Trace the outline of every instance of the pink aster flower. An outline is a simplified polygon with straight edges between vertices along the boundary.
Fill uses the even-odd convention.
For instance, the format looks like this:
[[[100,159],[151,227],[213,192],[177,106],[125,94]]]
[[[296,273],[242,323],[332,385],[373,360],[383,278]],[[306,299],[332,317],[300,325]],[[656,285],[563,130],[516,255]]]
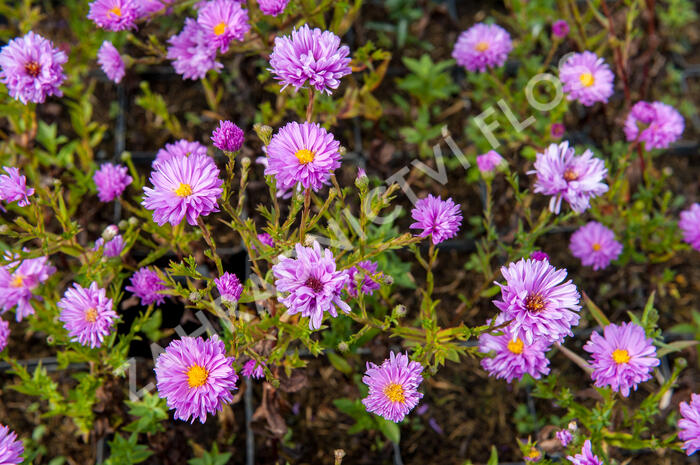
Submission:
[[[530,257],[531,260],[538,261],[549,260],[549,257],[545,252],[541,251],[533,251]]]
[[[213,160],[206,155],[192,155],[188,157],[177,156],[163,162],[156,164],[150,178],[154,188],[144,187],[145,197],[141,205],[153,212],[153,220],[161,226],[167,222],[174,226],[178,225],[186,216],[189,225],[196,225],[198,216],[206,216],[213,212],[219,211],[217,201],[224,190],[220,186],[224,183],[219,177],[219,170]]]
[[[9,323],[3,319],[0,319],[0,353],[4,350],[7,345],[10,334]]]
[[[251,26],[248,22],[248,11],[242,8],[240,3],[233,0],[211,0],[202,6],[198,13],[197,22],[205,33],[206,40],[210,42],[222,52],[226,52],[231,41],[235,40],[242,41],[246,33],[250,30]]]
[[[390,358],[386,360],[379,366],[368,361],[366,372],[362,380],[369,388],[368,396],[362,400],[368,412],[377,414],[388,420],[398,423],[415,407],[424,395],[416,390],[423,379],[422,374],[423,368],[418,362],[410,361],[407,355],[401,353],[395,354],[391,351]]]
[[[213,131],[211,138],[214,146],[225,152],[236,152],[241,149],[244,141],[244,133],[237,125],[229,121],[220,121],[220,126]]]
[[[33,292],[39,285],[47,280],[56,270],[48,261],[48,257],[26,259],[20,262],[15,261],[4,266],[0,267],[0,305],[2,314],[16,306],[16,321],[21,322],[23,318],[35,313],[30,301],[33,296]]]
[[[98,27],[112,31],[119,31],[129,29],[136,29],[135,21],[139,16],[139,8],[136,0],[96,0],[90,3],[90,8],[87,18],[92,20]]]
[[[567,429],[562,429],[564,430],[557,431],[556,434],[556,438],[559,440],[563,447],[567,447],[568,444],[572,441],[573,437],[572,433]]]
[[[415,222],[409,226],[412,229],[422,229],[422,232],[417,236],[424,237],[431,237],[433,244],[437,244],[455,236],[459,230],[463,218],[460,209],[460,205],[453,202],[451,198],[443,201],[440,197],[435,197],[429,194],[428,197],[418,200],[412,210],[411,215]]]
[[[264,245],[270,247],[275,247],[275,243],[270,234],[266,233],[262,233],[257,235],[257,239]]]
[[[119,257],[124,247],[124,241],[122,235],[116,235],[114,238],[105,243],[104,239],[100,238],[95,241],[95,245],[92,250],[97,251],[101,248],[103,248],[103,256],[110,258],[115,257]]]
[[[322,31],[318,28],[310,29],[307,24],[292,31],[291,36],[276,37],[274,48],[270,58],[271,71],[277,80],[283,84],[282,90],[291,84],[297,91],[307,83],[318,91],[329,94],[339,86],[342,77],[351,73],[349,51],[348,46],[340,46],[340,38],[329,31]]]
[[[28,206],[30,202],[28,197],[33,195],[35,191],[33,188],[27,188],[26,183],[26,178],[24,175],[20,175],[19,170],[15,167],[4,167],[3,165],[2,169],[6,174],[0,175],[0,200],[8,202],[17,202],[18,206],[23,207]]]
[[[661,102],[650,102],[640,101],[635,104],[630,111],[625,122],[624,131],[628,141],[644,141],[646,150],[658,149],[665,149],[680,138],[684,129],[684,120],[680,113],[673,107]]]
[[[219,71],[223,67],[222,63],[216,61],[216,46],[209,40],[207,32],[192,18],[186,18],[183,30],[178,34],[168,39],[169,46],[167,52],[167,58],[171,60],[173,67],[178,74],[182,75],[184,79],[190,79],[194,80],[203,78],[211,70]]]
[[[158,163],[162,163],[174,157],[179,156],[188,157],[193,154],[203,155],[207,155],[207,147],[200,143],[195,141],[189,141],[185,139],[181,139],[171,144],[167,144],[157,152],[156,157],[152,165],[155,168]]]
[[[268,162],[264,175],[274,175],[279,189],[292,189],[298,182],[306,189],[320,190],[328,182],[331,173],[340,166],[341,157],[339,151],[340,144],[334,137],[318,124],[306,122],[300,124],[296,122],[290,122],[279,130],[272,138],[266,149]]]
[[[230,302],[237,302],[241,295],[243,290],[243,286],[237,276],[228,272],[224,272],[220,277],[214,280],[218,291],[220,293],[222,300]]]
[[[544,153],[538,153],[534,165],[535,169],[527,174],[536,174],[537,178],[534,188],[534,192],[552,196],[549,205],[549,210],[556,214],[560,212],[562,199],[567,201],[573,210],[578,213],[582,213],[590,207],[590,199],[607,192],[608,187],[603,181],[607,174],[604,161],[594,157],[591,151],[587,150],[580,156],[576,155],[574,149],[569,146],[569,142],[565,141],[560,144],[552,144],[545,149]]]
[[[700,204],[694,203],[690,208],[680,213],[680,220],[678,224],[683,234],[684,241],[692,246],[696,250],[700,251]]]
[[[583,349],[592,354],[593,378],[597,387],[610,386],[614,392],[619,392],[623,397],[628,397],[631,389],[636,390],[638,384],[651,378],[652,368],[659,365],[659,360],[656,355],[656,351],[651,338],[646,338],[644,328],[632,323],[624,323],[620,325],[610,324],[604,328],[604,337],[596,332],[592,333],[590,340],[584,345]]]
[[[483,72],[488,68],[500,67],[504,64],[513,47],[510,36],[507,31],[498,25],[478,23],[461,33],[454,47],[452,56],[460,66],[464,66],[470,72],[478,71]]]
[[[118,51],[111,42],[105,40],[100,48],[98,52],[98,62],[109,79],[118,84],[121,81],[125,74],[125,65]]]
[[[283,12],[287,6],[289,0],[259,0],[258,3],[260,9],[264,14],[272,16],[277,16]]]
[[[567,100],[577,100],[585,106],[591,106],[597,102],[607,103],[609,97],[614,93],[614,75],[605,61],[594,53],[587,51],[581,53],[574,53],[560,68],[559,77],[563,85],[563,90],[567,95]]]
[[[593,454],[592,449],[592,445],[590,440],[586,440],[580,454],[573,456],[567,456],[567,459],[574,465],[603,465],[603,461]]]
[[[304,317],[309,317],[309,329],[319,329],[326,311],[333,317],[337,317],[336,307],[346,313],[350,313],[350,308],[341,298],[341,293],[347,282],[348,276],[346,272],[337,270],[336,265],[332,252],[327,249],[322,249],[318,243],[314,242],[312,247],[305,247],[300,244],[295,245],[296,258],[290,258],[280,255],[278,264],[273,266],[272,270],[276,279],[275,283],[278,293],[289,293],[284,297],[277,298],[285,306],[290,315],[300,313]]]
[[[0,52],[0,82],[6,85],[10,96],[24,104],[28,102],[43,103],[48,95],[63,96],[62,92],[59,87],[66,78],[63,68],[68,59],[65,53],[59,49],[53,47],[53,43],[41,36],[30,31],[25,36],[12,39]]]
[[[265,364],[264,363],[260,364],[256,360],[252,359],[245,363],[241,371],[242,375],[247,377],[251,377],[255,379],[260,379],[265,376],[264,372],[264,368]]]
[[[142,306],[147,306],[153,303],[160,305],[164,303],[165,299],[165,295],[159,292],[167,288],[156,271],[143,267],[134,273],[130,280],[131,285],[124,288],[139,298]]]
[[[24,462],[22,456],[24,452],[23,443],[17,439],[17,435],[6,426],[0,424],[0,463],[3,465],[18,465]]]
[[[678,423],[679,432],[677,437],[684,442],[681,446],[685,451],[688,456],[693,454],[700,449],[700,395],[692,393],[690,403],[686,402],[680,403],[680,408],[681,418]]]
[[[366,295],[372,295],[374,291],[380,289],[380,283],[372,276],[377,274],[377,270],[378,266],[376,262],[368,261],[362,261],[348,270],[348,277],[349,277],[347,289],[350,296],[354,297],[358,297],[358,280],[359,278],[361,292]]]
[[[545,339],[539,338],[529,344],[513,334],[508,326],[499,330],[504,334],[496,335],[484,333],[479,336],[479,351],[488,354],[492,354],[492,357],[486,357],[481,360],[481,365],[490,375],[500,379],[505,379],[509,384],[514,379],[520,380],[526,373],[539,380],[542,375],[546,375],[550,372],[548,360],[546,354],[550,347],[550,343]],[[501,314],[495,319],[495,326],[501,325],[506,322],[506,318]]]
[[[489,173],[493,171],[503,163],[506,161],[494,150],[487,151],[487,153],[477,156],[476,160],[478,168],[481,173]]]
[[[172,341],[156,361],[155,371],[159,396],[166,399],[169,409],[175,409],[174,418],[185,421],[198,419],[202,423],[206,422],[207,414],[214,414],[233,400],[231,391],[236,389],[237,375],[233,367],[234,357],[227,357],[224,343],[215,335],[206,341],[202,338],[184,337],[180,340]]]
[[[127,167],[110,163],[105,163],[94,173],[93,180],[97,188],[98,198],[103,202],[109,202],[120,196],[127,186],[132,183],[133,179],[128,173]]]
[[[529,259],[523,259],[501,268],[501,272],[506,281],[506,285],[497,283],[501,288],[501,300],[493,300],[494,305],[503,312],[504,320],[512,320],[509,327],[512,335],[521,339],[527,344],[531,344],[540,339],[548,343],[562,342],[565,337],[572,335],[571,327],[577,325],[580,317],[577,312],[581,309],[578,304],[580,296],[575,286],[571,281],[563,282],[567,274],[565,269],[556,269],[547,261],[537,261]]]
[[[550,136],[554,139],[561,139],[563,136],[566,130],[564,124],[560,123],[553,123],[550,128]]]
[[[563,39],[569,34],[570,30],[569,26],[567,21],[563,20],[556,20],[552,25],[552,34],[555,38],[559,39]]]
[[[597,222],[591,221],[577,230],[571,237],[570,246],[570,250],[575,257],[579,258],[584,266],[592,266],[594,270],[604,269],[609,265],[611,261],[616,260],[622,251],[623,245],[616,241],[614,232]]]
[[[118,317],[114,311],[112,299],[107,298],[105,289],[99,288],[96,282],[92,282],[89,288],[84,288],[76,283],[64,293],[64,297],[56,304],[61,311],[59,317],[73,342],[78,342],[82,345],[94,348],[100,347],[105,337],[112,333],[115,321]]]

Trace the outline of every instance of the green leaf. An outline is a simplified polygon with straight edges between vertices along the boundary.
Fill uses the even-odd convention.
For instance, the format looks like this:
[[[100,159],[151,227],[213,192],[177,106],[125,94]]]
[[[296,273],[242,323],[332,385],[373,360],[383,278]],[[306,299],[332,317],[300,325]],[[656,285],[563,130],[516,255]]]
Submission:
[[[394,443],[398,444],[400,440],[400,429],[398,425],[392,421],[387,420],[381,417],[375,416],[374,418],[378,428],[384,435],[387,439]]]
[[[487,465],[498,465],[498,456],[497,451],[495,446],[492,446],[491,451],[490,457],[487,463]]]

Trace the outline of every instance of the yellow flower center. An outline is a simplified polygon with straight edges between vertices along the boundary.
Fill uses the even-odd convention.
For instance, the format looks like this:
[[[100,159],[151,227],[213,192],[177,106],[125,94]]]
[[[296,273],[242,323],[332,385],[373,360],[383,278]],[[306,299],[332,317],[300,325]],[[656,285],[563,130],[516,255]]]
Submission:
[[[315,154],[311,151],[307,149],[299,149],[295,154],[296,158],[298,159],[301,164],[307,164],[313,161],[315,157]]]
[[[226,29],[226,24],[223,22],[221,22],[214,27],[213,31],[216,36],[220,36],[225,33]]]
[[[563,176],[566,181],[569,182],[577,180],[579,176],[573,169],[566,169]]]
[[[475,47],[475,50],[479,52],[484,52],[489,49],[489,43],[485,41],[480,41],[482,42],[477,43]]]
[[[119,6],[116,6],[109,10],[108,9],[108,13],[110,13],[116,15],[117,17],[121,17],[123,15]]]
[[[180,197],[186,197],[192,194],[192,187],[188,184],[180,183],[179,187],[173,191],[175,194]]]
[[[524,349],[524,345],[523,341],[519,338],[518,338],[514,341],[509,341],[507,346],[508,350],[514,354],[520,354],[522,353]]]
[[[525,300],[525,306],[528,311],[533,312],[538,312],[544,309],[545,305],[544,300],[541,295],[537,294],[529,294]]]
[[[204,385],[208,379],[209,373],[207,369],[198,365],[194,365],[187,370],[188,386],[191,388],[200,387]]]
[[[601,250],[601,245],[598,243],[594,243],[592,246],[593,251],[597,251],[596,252]]]
[[[18,288],[23,286],[24,282],[24,276],[20,274],[16,274],[13,278],[10,285],[14,288]]]
[[[591,73],[587,72],[580,75],[580,81],[582,85],[586,87],[590,87],[595,83],[595,79],[593,75]]]
[[[90,308],[86,311],[85,316],[85,320],[88,322],[92,323],[96,322],[97,316],[97,310],[94,308]]]
[[[405,397],[404,390],[402,386],[396,383],[391,383],[384,388],[384,393],[391,402],[396,402],[405,403]]]
[[[627,350],[621,349],[617,349],[613,351],[612,356],[613,359],[616,364],[624,364],[629,362],[631,358]]]
[[[539,459],[541,454],[540,453],[538,450],[533,447],[528,453],[526,457],[532,459]]]

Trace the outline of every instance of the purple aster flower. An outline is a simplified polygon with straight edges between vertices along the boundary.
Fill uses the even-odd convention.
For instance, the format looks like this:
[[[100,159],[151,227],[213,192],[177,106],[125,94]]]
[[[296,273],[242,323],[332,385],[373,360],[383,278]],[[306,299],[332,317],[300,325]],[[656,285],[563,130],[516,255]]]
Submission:
[[[510,36],[507,31],[498,25],[478,23],[461,33],[454,47],[452,56],[460,66],[464,66],[470,72],[478,71],[483,72],[488,68],[500,67],[504,64],[513,47]]]
[[[614,90],[614,75],[605,61],[594,53],[587,51],[581,53],[574,53],[560,68],[559,77],[563,85],[563,91],[567,93],[567,100],[577,100],[585,106],[591,106],[597,102],[607,102]]]
[[[0,353],[4,350],[7,345],[10,334],[9,323],[3,319],[0,319]]]
[[[481,365],[490,375],[500,379],[505,379],[509,384],[514,379],[520,380],[526,373],[539,380],[542,376],[550,373],[549,363],[546,354],[550,347],[550,342],[540,337],[530,344],[513,334],[508,326],[499,330],[504,334],[496,335],[484,333],[479,336],[479,351],[487,354],[492,353],[493,357],[486,357],[481,360]],[[496,327],[507,321],[501,313],[495,320]]]
[[[103,202],[109,202],[121,195],[128,185],[132,183],[133,179],[128,173],[127,167],[110,163],[105,163],[95,173],[93,177],[98,193],[98,198]]]
[[[100,238],[95,241],[95,245],[92,250],[97,251],[103,246],[103,256],[108,258],[115,257],[119,257],[124,247],[124,241],[122,235],[116,235],[114,238],[105,243],[104,239]]]
[[[217,200],[223,192],[221,186],[223,182],[219,177],[219,170],[213,160],[207,155],[194,154],[188,157],[177,156],[163,162],[155,164],[154,170],[151,174],[150,181],[155,188],[144,187],[145,197],[141,205],[153,212],[153,220],[161,226],[167,222],[174,226],[178,225],[185,216],[189,225],[197,225],[197,219],[200,215],[205,216],[218,211]]]
[[[264,363],[260,364],[256,360],[252,359],[245,363],[243,367],[241,372],[243,376],[250,377],[256,379],[260,379],[265,376],[264,372],[264,368],[265,364]]]
[[[24,462],[22,457],[21,457],[24,452],[23,443],[17,439],[17,435],[6,426],[0,424],[0,463],[3,465],[18,465]]]
[[[490,173],[506,161],[494,150],[487,151],[487,153],[477,156],[476,160],[478,168],[482,173]]]
[[[27,188],[26,183],[26,178],[24,175],[20,175],[19,170],[15,167],[2,167],[2,169],[6,174],[0,175],[0,200],[8,202],[15,202],[16,200],[18,206],[23,207],[28,206],[30,202],[28,197],[33,195],[35,191],[33,188]]]
[[[131,285],[126,287],[125,290],[131,292],[141,300],[141,305],[147,306],[153,303],[160,305],[164,303],[165,299],[165,295],[158,292],[167,288],[156,271],[143,267],[134,273],[130,280]]]
[[[570,30],[569,26],[567,21],[563,20],[556,20],[552,25],[552,34],[555,38],[559,39],[563,39],[569,34]]]
[[[575,286],[571,281],[563,282],[567,274],[565,269],[556,269],[547,261],[536,261],[529,259],[523,259],[501,268],[501,272],[506,281],[505,285],[497,283],[501,288],[501,300],[493,300],[494,305],[503,312],[505,320],[512,320],[509,327],[512,335],[521,339],[529,345],[541,338],[549,343],[560,342],[568,335],[572,336],[571,327],[577,325],[580,317],[578,312],[580,308],[578,304],[580,296]]]
[[[346,272],[337,270],[336,265],[332,252],[327,249],[322,249],[318,243],[314,242],[312,247],[305,247],[300,244],[295,245],[296,258],[290,258],[280,255],[278,264],[273,266],[272,270],[276,279],[275,283],[278,293],[290,293],[285,297],[277,298],[286,308],[290,315],[300,313],[304,317],[309,317],[309,329],[319,329],[326,311],[333,317],[337,317],[336,305],[342,312],[350,313],[350,308],[341,298],[341,293],[347,282],[348,276]]]
[[[236,152],[241,149],[244,141],[244,133],[237,125],[229,121],[220,121],[220,126],[213,131],[211,138],[214,146],[225,152]]]
[[[680,138],[684,129],[684,120],[680,113],[673,107],[661,102],[650,102],[640,101],[635,104],[630,111],[625,122],[624,131],[628,141],[644,141],[646,151],[657,148],[664,149]]]
[[[539,462],[542,458],[542,454],[535,446],[531,446],[530,449],[524,457],[523,457],[525,462]]]
[[[597,222],[591,221],[577,230],[571,237],[570,250],[575,257],[579,258],[584,266],[592,266],[594,270],[599,270],[604,269],[614,260],[619,256],[623,248],[622,244],[616,241],[614,232]]]
[[[264,14],[272,16],[277,16],[283,12],[287,6],[289,0],[259,0],[258,3],[260,9]]]
[[[592,449],[592,445],[590,440],[586,440],[580,454],[573,456],[567,456],[567,459],[574,465],[603,465],[603,461],[593,454]]]
[[[138,6],[138,17],[139,19],[147,17],[162,10],[173,2],[173,0],[140,0]],[[168,13],[169,9],[165,12]]]
[[[537,174],[537,178],[534,188],[534,192],[552,196],[549,205],[549,210],[556,214],[560,212],[562,199],[566,200],[575,212],[582,213],[590,207],[590,199],[607,192],[608,187],[603,181],[607,174],[603,160],[594,157],[592,152],[587,149],[581,156],[576,156],[574,149],[569,146],[569,142],[565,141],[560,144],[552,144],[545,149],[544,153],[538,153],[534,165],[535,169],[527,174]]]
[[[183,156],[188,157],[193,154],[202,155],[207,155],[207,147],[200,143],[195,141],[189,141],[185,139],[181,139],[171,144],[167,144],[157,152],[156,157],[152,165],[155,168],[158,163],[162,163],[176,156]]]
[[[559,440],[563,447],[567,447],[568,444],[572,441],[573,437],[572,433],[567,429],[562,429],[564,430],[557,431],[556,434],[556,438]]]
[[[690,208],[680,213],[679,227],[683,233],[684,241],[692,246],[696,250],[700,251],[700,204],[694,203]]]
[[[562,138],[566,130],[565,126],[561,123],[553,123],[550,128],[550,136],[554,139],[558,139]]]
[[[265,171],[265,175],[274,175],[279,189],[292,189],[298,182],[306,189],[320,190],[328,181],[331,173],[340,166],[339,142],[328,132],[318,124],[307,122],[300,124],[296,122],[290,122],[279,130],[272,138],[266,149],[268,160],[268,165]]]
[[[230,302],[237,302],[241,295],[243,290],[243,286],[237,276],[228,272],[224,272],[222,276],[214,280],[218,291],[220,293],[222,300]]]
[[[105,40],[100,48],[98,52],[98,62],[109,79],[118,84],[121,81],[125,74],[125,65],[118,51],[111,42]]]
[[[184,79],[190,79],[194,80],[203,78],[211,70],[219,71],[223,67],[222,63],[216,61],[216,46],[209,40],[207,32],[192,18],[186,18],[183,30],[178,34],[168,39],[169,46],[167,52],[167,58],[171,60],[176,73],[181,74]]]
[[[652,368],[659,365],[659,360],[656,356],[656,351],[651,338],[646,338],[644,328],[632,323],[624,323],[620,325],[610,324],[604,328],[604,337],[596,332],[592,333],[590,340],[584,345],[583,349],[592,354],[593,379],[597,387],[611,386],[614,392],[618,392],[625,397],[629,397],[630,389],[636,390],[638,384],[651,378]]]
[[[437,244],[455,236],[459,230],[463,218],[460,209],[460,205],[453,202],[451,197],[444,201],[439,197],[435,197],[429,194],[428,197],[418,200],[412,210],[411,215],[415,222],[409,226],[412,229],[420,229],[424,230],[417,236],[424,237],[431,236],[433,244]]]
[[[24,104],[28,102],[43,103],[48,95],[63,96],[62,92],[59,87],[66,78],[63,68],[68,59],[65,53],[57,48],[53,48],[53,43],[41,36],[30,31],[25,36],[12,39],[0,52],[0,82],[6,85],[10,96]]]
[[[224,343],[215,335],[208,340],[200,338],[184,337],[180,340],[172,341],[156,361],[155,370],[159,397],[167,399],[168,409],[175,409],[174,418],[185,421],[198,419],[201,423],[205,422],[208,413],[214,414],[233,400],[231,391],[236,389],[237,375],[233,367],[234,357],[227,357]]]
[[[270,59],[271,70],[274,75],[283,85],[282,90],[291,84],[297,91],[307,83],[318,91],[329,94],[339,86],[342,77],[351,73],[349,51],[348,46],[340,46],[340,38],[329,31],[322,31],[318,28],[310,29],[307,24],[292,31],[290,36],[277,37]]]
[[[68,331],[72,341],[93,348],[100,347],[105,337],[110,335],[114,327],[114,323],[118,316],[114,311],[112,299],[107,298],[105,289],[99,288],[96,282],[92,282],[89,288],[84,288],[75,282],[72,288],[67,289],[63,298],[56,304],[61,311],[59,318],[64,324],[64,328]]]
[[[690,403],[684,402],[680,403],[680,408],[681,418],[678,423],[679,432],[677,437],[684,442],[680,447],[685,450],[687,455],[691,455],[700,449],[700,395],[692,393]]]
[[[40,258],[26,259],[20,262],[12,262],[7,265],[0,267],[0,306],[2,310],[0,315],[13,308],[16,307],[16,321],[22,321],[23,318],[35,313],[30,301],[33,296],[33,292],[39,285],[47,280],[56,270],[48,261],[48,257],[38,257]]]
[[[232,40],[242,41],[246,33],[250,30],[251,26],[248,22],[248,11],[242,8],[240,3],[232,0],[210,0],[199,9],[197,21],[205,33],[206,40],[222,51],[220,52],[226,52]]]
[[[549,260],[549,257],[545,252],[541,251],[533,251],[530,256],[530,259],[536,261],[540,261]]]
[[[378,263],[370,261],[362,261],[348,270],[348,277],[349,277],[347,289],[350,296],[354,297],[358,297],[358,285],[356,277],[359,272],[361,277],[360,283],[361,283],[360,289],[363,294],[368,295],[372,295],[374,291],[380,289],[380,285],[377,280],[373,279],[373,275],[377,274]]]
[[[90,8],[87,18],[92,20],[98,27],[112,31],[119,31],[129,29],[136,29],[135,21],[139,16],[139,8],[136,0],[96,0],[90,3]]]
[[[380,366],[367,362],[367,369],[362,380],[369,388],[368,396],[362,400],[368,412],[377,414],[388,420],[398,423],[415,407],[424,395],[416,390],[423,379],[422,374],[423,368],[418,362],[410,361],[407,355],[401,353],[395,354],[391,351],[390,358],[385,360]]]
[[[275,243],[270,234],[266,233],[262,233],[257,235],[258,240],[264,245],[268,246],[269,247],[275,247]]]

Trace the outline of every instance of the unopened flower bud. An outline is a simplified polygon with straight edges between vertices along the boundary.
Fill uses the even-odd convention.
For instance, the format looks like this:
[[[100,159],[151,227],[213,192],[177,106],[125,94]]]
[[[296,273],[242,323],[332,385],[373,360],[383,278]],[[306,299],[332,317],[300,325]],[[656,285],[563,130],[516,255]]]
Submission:
[[[355,185],[358,189],[363,190],[367,188],[369,184],[369,180],[364,169],[362,168],[358,168],[358,171],[357,176],[355,181]]]
[[[119,229],[127,229],[129,224],[128,221],[122,219],[118,224]]]
[[[121,161],[123,161],[125,162],[131,159],[131,153],[127,151],[123,151],[121,155]]]
[[[135,217],[130,217],[128,221],[129,225],[133,227],[138,226],[139,222],[139,220]]]
[[[119,229],[116,225],[112,224],[112,225],[107,226],[104,230],[101,237],[106,242],[110,241],[119,233]]]
[[[391,286],[394,282],[394,280],[392,276],[388,275],[383,275],[381,280],[384,285]]]
[[[202,297],[200,292],[196,291],[192,291],[189,297],[189,300],[192,302],[197,302],[202,299],[200,298]]]
[[[347,149],[343,146],[339,146],[338,151],[338,152],[342,158],[347,152]]]
[[[251,161],[250,158],[246,157],[245,157],[241,159],[241,164],[244,169],[246,169],[251,165]]]
[[[407,309],[405,305],[398,305],[394,308],[394,312],[398,317],[402,317],[406,315],[407,311]]]
[[[253,128],[257,135],[262,141],[264,145],[268,145],[270,141],[272,134],[273,130],[270,126],[264,125],[260,123],[256,123]]]
[[[341,341],[338,345],[337,347],[340,352],[344,353],[348,351],[349,350],[349,346],[345,341]]]
[[[0,225],[0,234],[7,234],[10,230],[9,226],[5,224],[1,224],[3,225]]]

